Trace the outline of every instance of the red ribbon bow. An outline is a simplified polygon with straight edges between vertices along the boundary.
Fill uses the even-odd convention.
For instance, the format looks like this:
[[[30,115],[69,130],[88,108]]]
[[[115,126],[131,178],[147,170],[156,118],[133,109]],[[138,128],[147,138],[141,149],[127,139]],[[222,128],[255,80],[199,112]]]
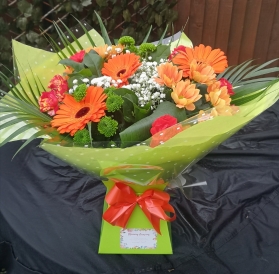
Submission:
[[[172,221],[176,219],[176,215],[173,207],[169,203],[170,197],[168,193],[162,191],[151,189],[146,190],[144,193],[138,196],[135,193],[132,188],[125,184],[121,183],[116,183],[106,196],[105,199],[110,206],[103,214],[103,219],[113,225],[119,226],[125,228],[128,221],[136,205],[138,204],[157,232],[160,234],[160,219],[167,221]],[[173,217],[169,217],[164,211],[168,212],[173,213]]]

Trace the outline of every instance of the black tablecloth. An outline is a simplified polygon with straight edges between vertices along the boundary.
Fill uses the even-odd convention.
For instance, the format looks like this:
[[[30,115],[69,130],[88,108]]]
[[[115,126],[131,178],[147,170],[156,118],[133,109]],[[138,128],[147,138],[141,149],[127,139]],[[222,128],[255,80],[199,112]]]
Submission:
[[[80,172],[38,147],[40,140],[34,141],[24,149],[12,160],[12,157],[23,141],[10,142],[0,149],[1,160],[0,173],[0,273],[19,274],[31,273],[68,274],[117,273],[158,273],[217,274],[234,273],[239,274],[260,273],[275,274],[279,273],[279,136],[279,103],[277,103],[196,164],[188,177],[206,181],[208,185],[198,186],[187,189],[185,196],[178,190],[173,191],[171,203],[175,208],[178,218],[172,224],[173,255],[98,255],[98,249],[102,211],[105,189],[103,185],[98,179]]]

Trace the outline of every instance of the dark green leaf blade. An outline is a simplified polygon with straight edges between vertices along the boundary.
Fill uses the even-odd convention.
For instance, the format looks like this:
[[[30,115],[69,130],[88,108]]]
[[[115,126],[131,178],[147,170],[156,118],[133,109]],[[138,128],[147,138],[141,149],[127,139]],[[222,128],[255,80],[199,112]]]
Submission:
[[[87,54],[86,53],[83,60],[83,64],[87,67],[92,71],[93,75],[100,77],[102,76],[101,69],[103,66],[104,61],[94,50],[90,50]]]
[[[102,36],[104,40],[107,45],[112,45],[112,44],[109,38],[108,34],[104,25],[101,18],[97,12],[95,11],[96,16],[98,20],[101,30]]]
[[[145,37],[146,38],[144,38],[142,43],[146,43],[147,42],[149,37],[152,30],[152,25],[151,25],[148,32],[147,33]]]

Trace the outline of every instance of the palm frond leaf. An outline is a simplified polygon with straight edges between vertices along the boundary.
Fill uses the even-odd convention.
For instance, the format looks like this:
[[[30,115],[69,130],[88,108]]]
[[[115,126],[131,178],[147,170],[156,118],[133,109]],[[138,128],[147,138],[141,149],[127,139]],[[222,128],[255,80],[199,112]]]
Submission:
[[[103,23],[101,18],[97,12],[95,10],[95,14],[98,20],[101,30],[102,36],[104,40],[107,45],[112,45],[112,44],[109,37],[105,27]]]
[[[59,21],[64,27],[68,33],[74,41],[81,51],[82,49],[83,51],[83,47],[82,46],[75,35],[73,33],[63,22],[64,21],[60,20]]]
[[[0,146],[2,146],[6,144],[8,142],[12,140],[16,137],[22,133],[27,131],[28,130],[36,128],[39,125],[36,123],[29,122],[29,123],[22,126],[17,129],[1,142]],[[42,135],[44,135],[43,133]]]
[[[5,94],[5,96],[1,101],[0,103],[1,107],[1,112],[17,113],[21,113],[30,115],[34,115],[37,119],[38,118],[42,120],[42,122],[47,122],[51,121],[51,118],[47,115],[41,112],[38,107],[35,106],[27,102],[21,100],[9,94],[4,91],[0,91]]]
[[[28,102],[28,98],[27,100],[21,93],[17,87],[18,86],[14,86],[10,79],[4,74],[5,73],[0,72],[0,79],[1,79],[3,84],[5,85],[7,89],[9,89],[11,94],[17,98],[18,98],[24,101]]]
[[[89,35],[88,31],[80,21],[72,15],[75,20],[76,20],[83,30],[92,46],[93,47],[97,46],[96,45],[93,40],[91,36]]]
[[[35,139],[36,139],[45,135],[46,131],[45,133],[45,130],[39,130],[39,131],[31,135],[16,152],[13,156],[13,159],[17,154],[17,153],[32,141]]]
[[[50,35],[46,36],[45,34],[44,36],[45,38],[52,47],[54,51],[59,57],[62,61],[63,58],[68,58],[66,54],[63,51],[63,50]]]
[[[55,23],[53,23],[56,30],[58,34],[61,41],[65,48],[68,52],[70,56],[75,54],[77,51],[75,49],[72,45],[70,41],[69,41],[64,33],[61,29],[57,24],[57,23],[53,22]]]
[[[279,78],[270,76],[270,73],[274,73],[279,72],[279,67],[267,68],[266,67],[279,59],[274,59],[269,61],[268,61],[261,65],[252,65],[253,60],[246,61],[239,65],[227,68],[225,71],[217,76],[217,79],[224,78],[231,82],[234,88],[235,95],[231,97],[234,99],[241,97],[246,96],[251,93],[256,92],[265,88],[273,83]]]
[[[236,94],[231,97],[232,99],[232,103],[235,104],[239,105],[242,101],[242,98],[246,102],[255,98],[262,94],[269,86],[270,86],[274,84],[279,81],[278,77],[277,79],[271,81],[269,80],[261,82],[255,83],[251,83],[246,85],[240,86],[234,89],[235,93]]]

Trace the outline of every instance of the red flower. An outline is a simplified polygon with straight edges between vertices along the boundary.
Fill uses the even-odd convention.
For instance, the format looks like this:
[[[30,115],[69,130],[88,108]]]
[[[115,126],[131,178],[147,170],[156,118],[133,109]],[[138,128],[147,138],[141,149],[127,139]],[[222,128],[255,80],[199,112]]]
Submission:
[[[233,91],[233,87],[231,83],[226,79],[225,78],[221,78],[219,79],[220,85],[220,87],[226,86],[228,91],[228,93],[230,96],[235,94]]]
[[[59,109],[58,104],[59,103],[58,99],[56,95],[56,91],[52,90],[49,92],[42,92],[42,94],[39,99],[39,104],[41,113],[42,112],[47,112],[50,116],[54,116],[57,110]]]
[[[186,47],[182,45],[181,45],[177,47],[173,49],[173,50],[168,58],[170,60],[180,51],[185,51],[185,49]]]
[[[71,56],[70,59],[76,62],[81,63],[83,60],[85,53],[86,53],[85,50],[82,50],[78,52]]]
[[[154,121],[150,130],[151,134],[153,135],[160,131],[161,131],[174,125],[177,123],[177,119],[174,117],[168,114],[167,114],[158,118]]]
[[[50,81],[48,88],[56,92],[56,95],[59,101],[62,101],[64,98],[65,92],[69,91],[68,90],[68,84],[66,80],[61,76],[59,75],[55,75]]]

